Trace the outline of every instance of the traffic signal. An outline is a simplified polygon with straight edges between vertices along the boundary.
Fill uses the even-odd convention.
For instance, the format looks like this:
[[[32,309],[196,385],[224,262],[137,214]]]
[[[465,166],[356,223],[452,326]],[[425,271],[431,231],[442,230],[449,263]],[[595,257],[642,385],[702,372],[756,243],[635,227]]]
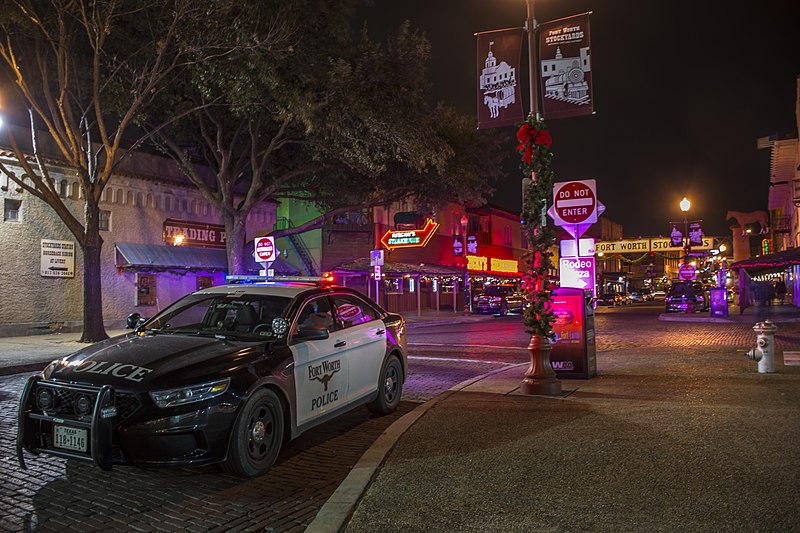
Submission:
[[[771,239],[765,237],[762,241],[762,255],[766,255],[770,253],[772,248],[771,243]]]

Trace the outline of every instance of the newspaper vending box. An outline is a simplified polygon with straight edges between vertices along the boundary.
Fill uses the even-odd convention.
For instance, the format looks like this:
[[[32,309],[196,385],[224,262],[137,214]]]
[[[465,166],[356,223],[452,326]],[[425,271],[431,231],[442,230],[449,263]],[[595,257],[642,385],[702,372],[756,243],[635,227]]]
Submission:
[[[596,376],[596,353],[594,315],[594,309],[592,299],[592,291],[576,288],[558,288],[553,293],[553,304],[552,308],[555,315],[555,320],[553,324],[553,331],[555,338],[551,348],[550,360],[554,371],[559,378],[582,378],[587,379]]]

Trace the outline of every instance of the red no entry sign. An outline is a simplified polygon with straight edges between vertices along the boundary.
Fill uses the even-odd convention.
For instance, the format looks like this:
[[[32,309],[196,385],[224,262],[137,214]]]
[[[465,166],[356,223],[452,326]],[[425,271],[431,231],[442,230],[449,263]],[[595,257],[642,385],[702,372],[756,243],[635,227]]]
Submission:
[[[597,205],[594,187],[594,180],[565,182],[558,188],[554,190],[554,205],[556,213],[565,224],[574,224],[591,223],[596,222],[596,209]]]
[[[273,262],[276,258],[276,253],[274,241],[274,237],[260,237],[255,240],[255,255],[257,260],[261,262]]]
[[[696,268],[691,264],[681,264],[679,267],[679,278],[682,280],[692,280],[696,278]]]

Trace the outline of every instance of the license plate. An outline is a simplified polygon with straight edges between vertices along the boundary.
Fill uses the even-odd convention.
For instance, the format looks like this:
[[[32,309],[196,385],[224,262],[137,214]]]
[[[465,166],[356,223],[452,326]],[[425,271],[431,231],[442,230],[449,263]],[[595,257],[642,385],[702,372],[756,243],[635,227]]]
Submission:
[[[74,451],[87,452],[87,430],[82,428],[76,428],[58,425],[54,425],[54,445],[55,447]]]

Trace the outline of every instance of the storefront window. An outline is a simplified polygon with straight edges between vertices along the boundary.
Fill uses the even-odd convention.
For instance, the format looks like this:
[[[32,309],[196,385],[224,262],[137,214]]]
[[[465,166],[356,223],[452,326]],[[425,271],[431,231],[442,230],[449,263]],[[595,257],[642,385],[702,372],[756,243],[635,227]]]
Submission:
[[[388,294],[403,294],[403,278],[385,278],[384,280],[385,292]]]
[[[213,286],[214,282],[213,276],[199,275],[196,278],[196,284],[197,290],[202,290]]]

